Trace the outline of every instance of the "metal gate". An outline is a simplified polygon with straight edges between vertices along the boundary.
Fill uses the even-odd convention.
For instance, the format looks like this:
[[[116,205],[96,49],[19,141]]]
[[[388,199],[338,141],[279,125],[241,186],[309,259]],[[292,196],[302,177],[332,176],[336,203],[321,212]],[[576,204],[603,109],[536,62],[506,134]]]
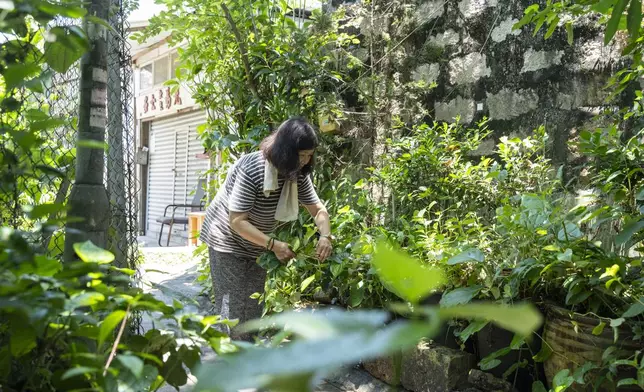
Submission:
[[[135,269],[138,256],[136,237],[137,231],[137,195],[139,188],[135,172],[131,55],[126,37],[129,26],[127,18],[131,5],[125,0],[111,0],[110,28],[108,36],[108,91],[105,101],[108,115],[106,141],[109,145],[104,173],[105,185],[111,202],[110,210],[109,249],[116,254],[118,265]],[[75,173],[75,150],[79,107],[80,61],[63,74],[47,68],[41,72],[51,74],[51,80],[42,92],[34,92],[26,89],[22,92],[36,111],[64,119],[63,123],[55,129],[44,129],[38,135],[43,141],[39,154],[24,154],[20,158],[22,162],[35,166],[53,167],[59,175],[39,178],[36,184],[27,172],[16,177],[16,192],[0,199],[0,207],[3,212],[0,224],[19,229],[31,231],[36,223],[24,219],[23,205],[47,203],[66,204],[73,184]],[[34,236],[33,240],[51,255],[58,256],[62,254],[64,246],[64,232],[61,228],[53,232],[45,231]],[[81,21],[61,17],[51,23],[59,25],[75,25]],[[13,38],[5,35],[0,37],[5,42]]]
[[[146,210],[146,237],[158,237],[160,226],[156,219],[163,216],[166,206],[173,204],[187,204],[191,202],[201,174],[209,169],[209,160],[197,157],[203,151],[203,147],[198,137],[197,127],[206,122],[206,114],[202,111],[198,111],[153,121],[150,127],[150,142]],[[172,237],[176,239],[187,240],[188,233],[184,226],[179,225],[174,227]],[[186,210],[177,208],[177,216],[185,216]],[[173,209],[169,209],[167,214],[171,214]]]

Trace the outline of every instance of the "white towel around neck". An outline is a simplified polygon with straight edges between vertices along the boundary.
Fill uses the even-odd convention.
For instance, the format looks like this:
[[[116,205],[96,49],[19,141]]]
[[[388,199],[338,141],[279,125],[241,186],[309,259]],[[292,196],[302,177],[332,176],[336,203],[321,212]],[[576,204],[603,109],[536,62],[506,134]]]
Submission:
[[[297,181],[285,180],[274,216],[277,221],[285,222],[297,220],[299,211],[298,194]],[[271,192],[278,189],[278,170],[267,160],[265,161],[264,182],[263,190],[265,197],[269,196]]]

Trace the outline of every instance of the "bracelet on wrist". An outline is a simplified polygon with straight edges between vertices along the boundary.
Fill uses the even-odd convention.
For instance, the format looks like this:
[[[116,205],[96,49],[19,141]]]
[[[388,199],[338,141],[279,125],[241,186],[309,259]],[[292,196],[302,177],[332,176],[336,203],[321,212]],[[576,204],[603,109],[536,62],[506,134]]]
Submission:
[[[275,240],[273,237],[270,237],[267,243],[266,248],[267,250],[272,251],[274,246]]]

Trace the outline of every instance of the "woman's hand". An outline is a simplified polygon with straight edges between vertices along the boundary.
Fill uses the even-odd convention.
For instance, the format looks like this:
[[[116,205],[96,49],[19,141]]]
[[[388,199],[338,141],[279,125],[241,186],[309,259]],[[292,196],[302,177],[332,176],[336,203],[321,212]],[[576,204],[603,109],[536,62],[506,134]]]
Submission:
[[[330,255],[333,249],[331,241],[328,237],[320,237],[320,238],[317,244],[316,252],[316,256],[320,262],[325,261]]]
[[[286,262],[290,260],[295,257],[294,253],[290,248],[288,244],[280,241],[275,241],[272,250],[278,259],[282,262]]]

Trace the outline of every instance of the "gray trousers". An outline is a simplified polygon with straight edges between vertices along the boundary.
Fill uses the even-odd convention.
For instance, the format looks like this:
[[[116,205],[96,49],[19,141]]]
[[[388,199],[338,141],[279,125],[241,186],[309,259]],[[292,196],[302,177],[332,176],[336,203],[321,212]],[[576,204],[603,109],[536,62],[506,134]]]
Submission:
[[[263,293],[267,272],[259,266],[254,258],[238,256],[232,253],[221,253],[209,247],[209,257],[214,294],[214,312],[223,318],[231,320],[238,319],[240,323],[262,317],[263,308],[256,299],[249,298],[253,293]],[[235,328],[231,331],[227,326],[221,331],[230,334],[232,338],[247,339],[248,337],[235,332]]]

